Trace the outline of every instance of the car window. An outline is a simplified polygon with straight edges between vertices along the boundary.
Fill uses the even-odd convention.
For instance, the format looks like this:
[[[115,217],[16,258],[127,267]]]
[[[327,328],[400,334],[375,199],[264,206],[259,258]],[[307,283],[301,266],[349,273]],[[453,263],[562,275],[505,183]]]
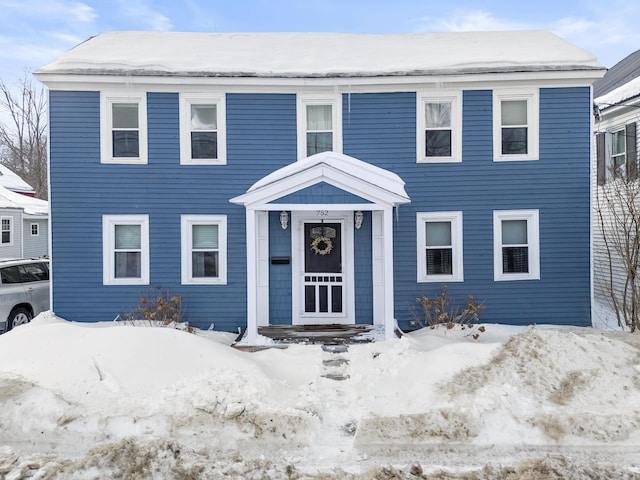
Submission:
[[[42,263],[34,263],[30,264],[21,265],[20,268],[23,282],[29,282],[49,280],[49,272],[46,264]]]
[[[3,284],[14,284],[22,282],[21,275],[18,266],[11,266],[0,269],[0,279]]]

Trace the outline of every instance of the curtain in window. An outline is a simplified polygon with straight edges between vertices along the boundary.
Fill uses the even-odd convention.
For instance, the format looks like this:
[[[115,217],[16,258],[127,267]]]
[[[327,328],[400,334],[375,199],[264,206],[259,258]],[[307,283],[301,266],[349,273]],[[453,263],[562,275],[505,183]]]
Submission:
[[[502,141],[502,154],[527,154],[528,149],[527,109],[527,100],[509,100],[501,102]]]
[[[218,277],[218,266],[219,252],[216,250],[219,248],[218,225],[192,225],[192,276],[195,278],[201,278],[205,277],[213,278]]]
[[[328,131],[332,130],[332,105],[307,105],[307,131]]]
[[[451,102],[438,102],[436,103],[425,103],[425,122],[426,128],[451,128]]]
[[[527,220],[506,220],[502,222],[502,241],[503,273],[529,273],[528,251]]]
[[[115,225],[115,269],[114,274],[115,278],[141,278],[141,225]]]
[[[425,224],[426,234],[426,270],[428,275],[448,274],[452,275],[452,251],[451,222],[428,222]]]
[[[138,104],[130,103],[114,103],[112,106],[112,122],[113,126],[112,137],[112,153],[114,157],[139,157]]]

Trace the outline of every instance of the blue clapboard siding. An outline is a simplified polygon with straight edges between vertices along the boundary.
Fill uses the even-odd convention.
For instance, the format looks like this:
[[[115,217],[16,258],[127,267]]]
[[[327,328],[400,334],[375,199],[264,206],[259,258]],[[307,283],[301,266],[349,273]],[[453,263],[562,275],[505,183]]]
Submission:
[[[364,218],[361,228],[354,231],[354,263],[355,297],[355,311],[357,324],[373,324],[373,288],[372,265],[372,217],[371,212],[364,212]]]
[[[214,166],[179,165],[178,93],[151,93],[147,94],[148,114],[149,165],[100,165],[99,108],[99,92],[51,91],[50,96],[53,289],[55,312],[62,317],[78,321],[108,320],[134,308],[140,295],[153,295],[160,289],[183,295],[184,319],[205,328],[214,322],[217,329],[233,330],[246,325],[246,291],[245,214],[243,207],[229,203],[229,199],[242,193],[259,178],[296,159],[295,95],[250,95],[236,94],[227,96],[228,165]],[[102,214],[148,214],[150,221],[150,286],[102,286]],[[228,285],[204,285],[182,286],[180,280],[180,218],[181,214],[224,214],[228,220]]]
[[[357,196],[324,182],[319,183],[282,197],[272,202],[278,204],[297,204],[316,203],[341,204],[356,203],[360,204],[371,203],[361,197]]]
[[[271,324],[280,325],[292,325],[292,272],[291,261],[287,264],[280,264],[270,265],[269,274],[269,283],[270,287],[269,296],[269,315]],[[291,230],[290,225],[286,230],[282,230],[279,218],[281,212],[269,212],[269,243],[270,257],[277,256],[291,256]]]
[[[590,112],[589,89],[585,88],[540,89],[540,160],[528,162],[492,162],[492,91],[465,91],[463,97],[463,162],[458,164],[416,164],[415,137],[416,96],[414,92],[381,94],[351,94],[350,99],[344,98],[344,153],[394,171],[404,179],[412,203],[401,207],[394,225],[395,313],[402,328],[408,328],[419,296],[438,294],[441,284],[416,282],[416,211],[463,211],[464,247],[464,283],[448,283],[449,294],[462,300],[467,294],[473,294],[488,307],[483,316],[484,321],[520,324],[547,323],[589,325],[589,138]],[[493,209],[540,209],[541,280],[501,282],[493,282]]]

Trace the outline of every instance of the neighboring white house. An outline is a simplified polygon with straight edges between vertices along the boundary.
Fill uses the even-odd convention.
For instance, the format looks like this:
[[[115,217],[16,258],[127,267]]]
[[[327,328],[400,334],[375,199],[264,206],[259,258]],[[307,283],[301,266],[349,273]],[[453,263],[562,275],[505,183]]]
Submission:
[[[0,258],[25,258],[45,256],[49,254],[48,236],[49,214],[49,207],[48,202],[34,197],[35,192],[33,188],[5,166],[0,165]]]
[[[618,178],[637,178],[638,170],[638,124],[640,120],[640,49],[624,59],[609,70],[602,79],[597,80],[594,84],[594,132],[595,144],[593,161],[596,174],[593,189],[594,220],[593,225],[593,258],[594,306],[596,303],[612,306],[611,292],[615,293],[618,300],[624,296],[626,278],[626,271],[614,249],[611,240],[607,246],[602,235],[602,220],[605,225],[610,225],[610,210],[606,208],[606,192],[611,193],[616,187],[614,180]],[[595,323],[615,325],[618,320],[610,309],[598,309],[593,316]],[[623,239],[628,237],[624,231],[624,227],[619,225],[612,229],[612,233],[621,234]]]

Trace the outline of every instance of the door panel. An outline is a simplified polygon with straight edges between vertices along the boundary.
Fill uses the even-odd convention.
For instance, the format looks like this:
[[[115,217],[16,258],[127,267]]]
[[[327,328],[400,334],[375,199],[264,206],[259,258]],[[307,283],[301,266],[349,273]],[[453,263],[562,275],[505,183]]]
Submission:
[[[324,317],[329,317],[336,315],[340,317],[344,317],[343,295],[344,281],[342,266],[342,223],[325,222],[304,223],[304,270],[303,275],[304,295],[304,314],[309,315],[318,315]]]

